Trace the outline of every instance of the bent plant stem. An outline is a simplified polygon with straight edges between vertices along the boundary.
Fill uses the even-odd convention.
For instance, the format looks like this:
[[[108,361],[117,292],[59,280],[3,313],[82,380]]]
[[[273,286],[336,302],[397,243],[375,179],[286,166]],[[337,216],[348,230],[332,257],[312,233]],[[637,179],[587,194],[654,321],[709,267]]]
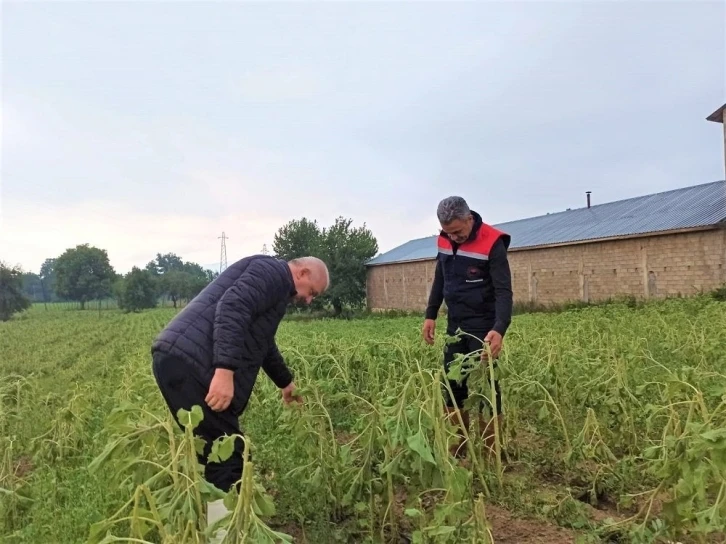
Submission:
[[[496,400],[490,402],[493,418],[492,419],[494,427],[496,464],[497,474],[497,478],[500,490],[503,484],[503,469],[501,455],[501,448],[500,439],[501,441],[499,422],[499,413]],[[491,394],[490,399],[497,399],[493,364],[488,364],[489,381]],[[492,353],[489,344],[486,344],[486,350],[489,362],[492,360]]]
[[[193,432],[191,426],[187,425],[185,427],[185,440],[189,448],[188,453],[192,470],[194,494],[195,500],[195,506],[197,510],[198,519],[202,520],[200,529],[203,530],[206,528],[206,518],[204,514],[204,507],[199,487],[196,483],[200,477],[197,464],[197,454],[195,446],[195,442]]]
[[[234,530],[228,532],[223,542],[229,542],[233,534],[241,534],[243,543],[249,533],[253,521],[252,498],[254,488],[253,475],[253,466],[249,460],[249,444],[247,438],[241,435],[235,435],[243,440],[244,444],[242,453],[243,457],[243,469],[239,494],[231,517],[230,524]]]
[[[469,430],[462,425],[467,450],[471,458],[477,476],[485,492],[486,496],[491,496],[491,491],[486,482],[480,460],[470,436]],[[463,421],[462,415],[458,404],[454,398],[454,395],[448,380],[444,379],[444,385],[454,404],[455,414],[459,421]],[[439,395],[436,395],[437,399],[437,408],[444,410],[443,402]],[[442,371],[437,371],[437,378],[441,377]]]
[[[525,380],[525,385],[532,385],[542,390],[545,394],[549,403],[553,406],[562,429],[564,440],[565,441],[566,455],[570,455],[572,449],[569,436],[565,422],[559,408],[550,394],[544,386],[539,382],[535,380]]]

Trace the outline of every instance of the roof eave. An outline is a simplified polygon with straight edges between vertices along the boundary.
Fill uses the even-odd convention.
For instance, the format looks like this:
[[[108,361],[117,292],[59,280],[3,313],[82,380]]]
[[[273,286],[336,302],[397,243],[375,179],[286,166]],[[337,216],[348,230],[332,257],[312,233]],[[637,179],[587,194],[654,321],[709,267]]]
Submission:
[[[726,104],[724,104],[710,115],[706,119],[706,120],[719,123],[724,123],[724,111],[726,108]]]

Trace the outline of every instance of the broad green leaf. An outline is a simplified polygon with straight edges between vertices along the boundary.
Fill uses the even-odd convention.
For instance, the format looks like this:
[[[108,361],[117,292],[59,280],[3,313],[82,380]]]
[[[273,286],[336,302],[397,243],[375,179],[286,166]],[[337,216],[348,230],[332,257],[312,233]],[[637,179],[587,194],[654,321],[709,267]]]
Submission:
[[[420,429],[416,434],[408,437],[407,442],[408,446],[414,451],[419,454],[420,457],[426,461],[434,465],[436,464],[431,451],[425,437]]]

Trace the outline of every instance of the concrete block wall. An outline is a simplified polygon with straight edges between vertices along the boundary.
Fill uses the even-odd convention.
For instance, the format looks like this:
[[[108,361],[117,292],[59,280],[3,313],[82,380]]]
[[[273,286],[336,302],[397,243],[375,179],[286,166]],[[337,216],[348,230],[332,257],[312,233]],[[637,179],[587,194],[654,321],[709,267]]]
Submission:
[[[514,250],[509,253],[515,302],[527,302],[546,304],[580,301],[593,302],[617,296],[632,296],[643,298],[688,295],[710,290],[726,283],[726,228],[699,232],[687,232],[529,250]],[[435,267],[435,260],[375,266],[368,269],[368,304],[371,309],[396,309],[422,311],[426,305]]]

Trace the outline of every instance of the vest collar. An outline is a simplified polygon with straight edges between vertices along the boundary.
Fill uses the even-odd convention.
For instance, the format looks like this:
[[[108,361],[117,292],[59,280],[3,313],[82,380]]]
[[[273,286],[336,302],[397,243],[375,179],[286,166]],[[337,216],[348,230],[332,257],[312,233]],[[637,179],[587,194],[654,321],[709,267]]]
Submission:
[[[470,210],[472,216],[474,221],[470,234],[465,243],[473,241],[477,236],[478,232],[481,227],[483,223],[482,217],[475,210]],[[439,234],[449,240],[453,247],[458,247],[459,245],[448,237],[448,236],[442,229]]]

